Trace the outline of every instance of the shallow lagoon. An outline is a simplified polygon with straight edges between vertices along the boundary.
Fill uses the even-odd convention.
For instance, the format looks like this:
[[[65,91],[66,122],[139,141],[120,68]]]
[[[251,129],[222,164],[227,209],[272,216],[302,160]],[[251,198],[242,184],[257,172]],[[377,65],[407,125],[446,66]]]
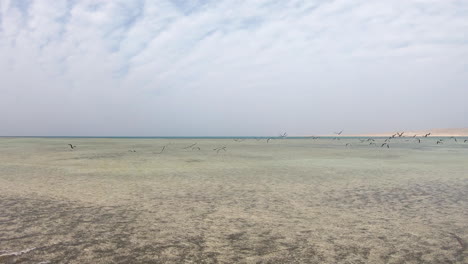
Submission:
[[[0,263],[183,263],[467,263],[468,258],[468,143],[445,138],[443,144],[436,145],[437,138],[422,138],[420,144],[411,138],[393,139],[389,148],[379,148],[384,139],[376,139],[377,146],[353,138],[329,139],[272,139],[267,144],[266,139],[135,139],[77,138],[0,138],[0,256]],[[16,257],[7,254],[32,249]],[[213,151],[225,145],[227,150]],[[77,146],[70,150],[69,143]]]

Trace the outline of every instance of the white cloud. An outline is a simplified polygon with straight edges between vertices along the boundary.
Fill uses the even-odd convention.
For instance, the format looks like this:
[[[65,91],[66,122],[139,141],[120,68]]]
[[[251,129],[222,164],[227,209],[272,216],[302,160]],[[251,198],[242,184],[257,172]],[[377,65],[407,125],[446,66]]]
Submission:
[[[468,3],[461,1],[366,1],[362,0],[308,1],[101,1],[91,0],[69,1],[33,1],[27,6],[14,5],[12,1],[0,0],[0,111],[8,114],[0,116],[0,135],[13,134],[154,135],[275,134],[279,131],[289,130],[290,134],[324,133],[345,126],[351,131],[457,126],[467,126],[468,108],[464,101],[468,94],[468,36]],[[431,120],[420,116],[435,116]]]

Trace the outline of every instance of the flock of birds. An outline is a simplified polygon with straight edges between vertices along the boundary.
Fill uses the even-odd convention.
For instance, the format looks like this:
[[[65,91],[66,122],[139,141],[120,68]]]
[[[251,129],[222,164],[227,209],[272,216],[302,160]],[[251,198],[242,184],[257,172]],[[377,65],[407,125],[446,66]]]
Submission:
[[[390,140],[397,138],[404,138],[407,136],[404,136],[405,132],[397,132],[390,136],[380,143],[376,143],[376,138],[370,137],[365,139],[359,138],[360,143],[370,143],[367,145],[379,146],[379,144],[381,148],[390,148]],[[288,137],[288,134],[285,132],[276,137],[262,138],[254,138],[258,141],[266,138],[266,143],[268,143],[273,139],[284,139]],[[422,134],[419,138],[416,134],[412,136],[406,138],[413,138],[417,143],[421,143],[421,138],[426,138],[431,135],[431,133],[427,133],[423,135]],[[201,149],[198,145],[198,143],[195,143],[184,147],[181,149],[188,150],[195,150],[200,151]],[[220,151],[227,152],[227,146],[223,145],[224,146],[217,147],[213,149],[218,155]],[[337,132],[333,132],[336,136],[331,139],[333,140],[340,140],[340,137],[344,130]],[[245,138],[234,138],[233,140],[236,142],[241,142],[247,139]],[[169,144],[163,146],[158,154],[160,154],[164,152]],[[436,142],[437,145],[444,143],[444,139],[439,138]],[[75,149],[77,145],[69,144],[68,145],[72,151]],[[315,136],[311,136],[307,138],[315,140],[321,137]],[[454,142],[458,142],[457,138],[452,136],[448,138],[452,140],[453,138]],[[350,147],[353,145],[350,143],[346,143],[344,147]],[[136,150],[132,149],[128,152],[137,152]],[[464,139],[463,143],[467,143],[468,139]]]
[[[385,139],[380,145],[380,147],[384,148],[382,147],[390,148],[390,142],[392,139],[399,138],[404,138],[407,136],[404,136],[405,132],[396,132],[396,133]],[[417,143],[421,143],[421,138],[426,138],[431,135],[431,133],[427,133],[425,134],[420,136],[419,138],[417,134],[416,134],[408,138],[413,138]],[[373,145],[377,146],[378,145],[376,142],[375,138],[371,137],[370,138],[364,139],[359,139],[360,143],[370,142],[369,143],[369,145]],[[437,145],[444,143],[444,139],[439,138],[436,142]],[[453,136],[448,139],[452,139],[456,142],[458,142],[457,138]],[[335,134],[340,135],[343,131],[343,130],[339,132],[335,132]],[[351,143],[348,143],[344,146],[348,147],[351,146]],[[336,137],[332,138],[335,140],[339,140],[341,138]],[[462,142],[467,143],[468,139],[466,139]],[[409,142],[409,139],[405,140]]]

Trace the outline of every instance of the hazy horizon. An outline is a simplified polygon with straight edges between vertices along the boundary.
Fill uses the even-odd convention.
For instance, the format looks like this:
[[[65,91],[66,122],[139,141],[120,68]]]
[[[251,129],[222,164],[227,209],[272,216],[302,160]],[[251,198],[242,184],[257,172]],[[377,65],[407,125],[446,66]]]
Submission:
[[[341,135],[337,135],[336,132],[325,134],[314,134],[316,135],[306,134],[302,135],[290,134],[286,132],[268,135],[212,135],[208,136],[204,135],[180,135],[176,136],[172,135],[138,135],[134,136],[122,135],[0,135],[0,138],[16,138],[14,137],[23,138],[97,138],[158,138],[162,139],[167,138],[196,139],[201,138],[214,139],[218,138],[221,139],[225,138],[229,139],[242,138],[256,139],[278,138],[307,138],[314,137],[331,138],[340,137],[344,138],[349,137],[349,138],[362,137],[386,137],[392,135],[398,131],[375,132],[348,134],[343,131]],[[454,136],[463,138],[468,136],[468,128],[455,128],[451,129],[430,129],[414,131],[416,130],[398,130],[404,133],[403,137],[412,137],[416,132],[418,137],[422,137],[426,133],[431,132],[432,136],[430,134],[429,137],[452,137]],[[288,134],[284,137],[282,135],[284,133]]]
[[[379,133],[394,131],[468,127],[468,36],[461,32],[468,32],[468,1],[402,1],[371,2],[362,0],[350,1],[247,1],[113,1],[67,1],[0,0],[0,136],[275,136],[286,131],[290,135],[325,135],[344,129],[346,134]]]

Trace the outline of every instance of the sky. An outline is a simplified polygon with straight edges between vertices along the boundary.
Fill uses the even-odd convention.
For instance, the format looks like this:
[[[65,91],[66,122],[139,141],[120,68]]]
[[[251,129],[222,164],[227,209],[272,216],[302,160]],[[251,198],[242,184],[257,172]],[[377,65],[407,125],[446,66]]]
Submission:
[[[219,1],[203,0],[0,0],[0,136],[268,136],[286,132],[290,135],[328,134],[344,129],[344,133],[366,133],[437,128],[468,127],[468,1],[464,0],[248,0]]]

